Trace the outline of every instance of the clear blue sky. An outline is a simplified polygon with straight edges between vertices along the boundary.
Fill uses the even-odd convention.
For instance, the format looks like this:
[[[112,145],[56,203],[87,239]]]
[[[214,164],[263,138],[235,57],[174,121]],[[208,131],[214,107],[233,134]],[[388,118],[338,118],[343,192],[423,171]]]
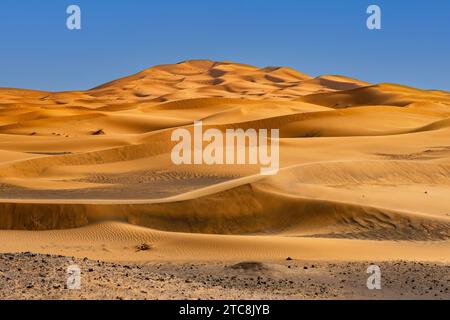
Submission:
[[[372,82],[394,82],[429,89],[450,89],[450,1],[442,0],[223,0],[0,0],[0,87],[17,87],[57,91],[89,88],[122,76],[134,73],[156,64],[173,63],[189,59],[229,60],[261,66],[274,65],[287,65],[314,76],[322,74],[341,74]],[[366,28],[366,9],[369,4],[379,4],[382,9],[382,31],[371,31]],[[78,4],[82,10],[82,31],[70,31],[66,29],[66,7],[71,4]]]

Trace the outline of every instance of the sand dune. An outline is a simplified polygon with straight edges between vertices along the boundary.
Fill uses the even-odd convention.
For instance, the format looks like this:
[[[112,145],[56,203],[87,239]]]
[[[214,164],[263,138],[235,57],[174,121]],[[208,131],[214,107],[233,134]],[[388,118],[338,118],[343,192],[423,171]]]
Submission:
[[[382,105],[399,106],[403,107],[413,103],[421,102],[426,103],[434,102],[447,104],[450,103],[450,97],[448,93],[444,92],[420,90],[413,88],[392,84],[378,84],[380,85],[367,86],[323,94],[313,94],[300,98],[300,100],[334,108],[345,108],[364,105]]]
[[[450,205],[447,199],[450,191],[450,92],[428,91],[391,84],[372,84],[342,76],[322,76],[314,78],[287,67],[257,67],[229,62],[194,60],[172,65],[160,65],[86,91],[68,92],[49,92],[15,89],[0,89],[0,225],[1,252],[29,251],[113,260],[201,260],[276,259],[294,255],[307,259],[342,260],[397,259],[450,262]],[[205,128],[216,128],[224,132],[229,128],[280,129],[280,172],[274,176],[260,176],[258,165],[173,165],[169,154],[175,143],[170,140],[172,130],[183,127],[192,132],[194,120],[202,120]],[[134,249],[139,243],[151,243],[154,249],[137,254]]]

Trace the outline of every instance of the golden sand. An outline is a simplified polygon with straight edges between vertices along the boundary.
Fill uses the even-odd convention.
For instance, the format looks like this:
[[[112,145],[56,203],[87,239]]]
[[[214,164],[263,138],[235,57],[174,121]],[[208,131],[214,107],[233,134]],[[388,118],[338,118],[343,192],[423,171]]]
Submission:
[[[171,65],[157,66],[87,91],[57,93],[14,89],[0,89],[0,229],[1,252],[28,251],[94,258],[115,261],[276,259],[291,256],[315,260],[379,260],[450,261],[450,93],[442,91],[427,91],[391,84],[372,84],[340,76],[311,77],[289,68],[260,68],[234,63],[197,60]],[[194,120],[202,120],[204,126],[221,130],[231,128],[280,129],[280,172],[274,176],[261,176],[256,165],[173,165],[170,155],[174,143],[170,138],[173,130],[182,127],[192,130]],[[152,250],[136,252],[135,247],[141,243],[151,243]]]

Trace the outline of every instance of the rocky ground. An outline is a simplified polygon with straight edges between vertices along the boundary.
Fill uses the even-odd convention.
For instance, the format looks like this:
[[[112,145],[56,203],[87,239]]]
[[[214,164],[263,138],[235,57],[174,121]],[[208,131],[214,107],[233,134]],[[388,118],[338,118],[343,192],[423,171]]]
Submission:
[[[7,299],[383,299],[450,299],[450,265],[404,261],[388,262],[334,262],[309,262],[287,258],[281,261],[261,262],[256,261],[191,263],[144,263],[140,264],[114,263],[67,257],[26,253],[0,254],[0,299]],[[368,276],[367,267],[372,264],[378,265],[381,270],[381,290],[369,290],[366,285]],[[69,289],[67,282],[69,276],[68,269],[72,265],[78,266],[81,272],[80,281],[80,289]]]

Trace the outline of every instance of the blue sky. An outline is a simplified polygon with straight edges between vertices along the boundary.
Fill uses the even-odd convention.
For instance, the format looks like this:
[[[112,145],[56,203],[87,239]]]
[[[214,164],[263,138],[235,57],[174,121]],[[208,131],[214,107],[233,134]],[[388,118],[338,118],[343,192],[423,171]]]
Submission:
[[[370,0],[223,0],[45,0],[1,0],[0,8],[0,87],[15,87],[57,91],[89,88],[114,79],[134,73],[154,65],[192,59],[228,60],[262,66],[290,66],[314,76],[324,74],[341,74],[372,82],[393,82],[428,89],[450,89],[450,0]],[[82,12],[82,31],[69,31],[66,27],[66,7],[71,4],[80,5]],[[366,9],[369,4],[378,4],[382,10],[382,31],[371,31],[366,28]]]

